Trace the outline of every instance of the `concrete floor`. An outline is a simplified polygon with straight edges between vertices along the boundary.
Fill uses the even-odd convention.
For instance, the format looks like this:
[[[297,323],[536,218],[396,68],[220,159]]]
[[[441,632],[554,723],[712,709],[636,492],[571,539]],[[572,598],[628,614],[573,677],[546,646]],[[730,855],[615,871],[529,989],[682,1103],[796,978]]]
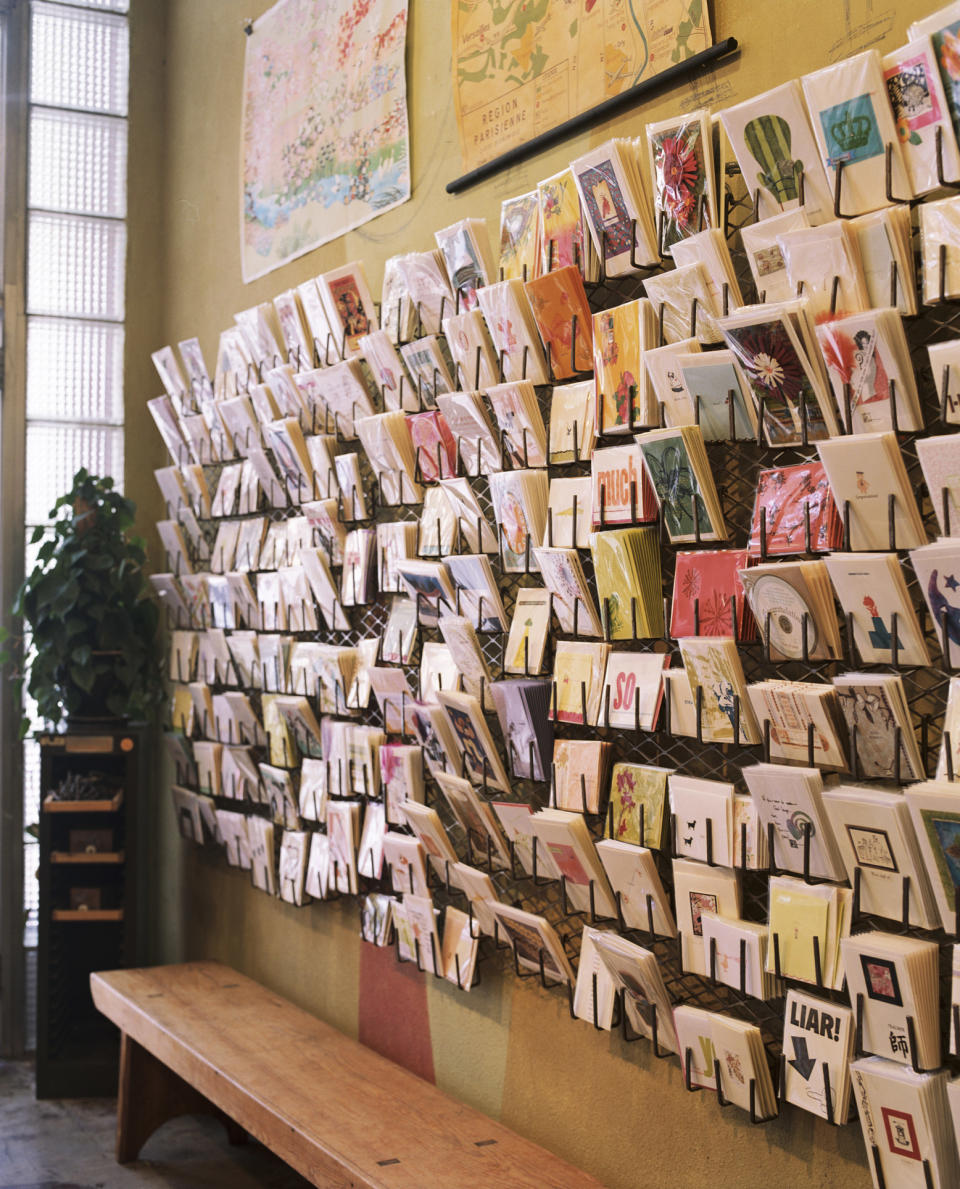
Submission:
[[[267,1187],[271,1189],[305,1189],[310,1184],[255,1141],[234,1148],[228,1144],[224,1128],[216,1120],[197,1117],[170,1120],[145,1144],[140,1161],[120,1167],[114,1160],[115,1101],[104,1099],[45,1101],[35,1100],[32,1066],[26,1062],[0,1063],[0,1189],[130,1189],[135,1186],[164,1186],[187,1189]]]

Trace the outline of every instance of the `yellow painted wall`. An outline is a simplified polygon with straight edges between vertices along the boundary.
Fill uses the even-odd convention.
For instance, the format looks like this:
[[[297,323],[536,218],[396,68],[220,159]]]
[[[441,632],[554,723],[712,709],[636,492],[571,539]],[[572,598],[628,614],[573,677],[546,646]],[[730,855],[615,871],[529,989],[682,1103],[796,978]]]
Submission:
[[[130,286],[128,296],[128,488],[150,517],[158,511],[149,470],[165,458],[142,403],[158,389],[147,355],[155,347],[197,334],[211,363],[219,332],[237,311],[343,262],[362,257],[375,293],[379,292],[383,260],[398,251],[432,247],[432,230],[466,215],[485,217],[495,240],[501,199],[524,191],[609,135],[640,135],[646,121],[704,105],[721,107],[874,44],[884,51],[903,42],[906,24],[936,7],[932,0],[896,7],[881,0],[718,0],[713,12],[715,36],[738,36],[742,54],[682,88],[454,198],[442,187],[461,171],[449,75],[449,0],[410,0],[408,73],[413,201],[246,287],[240,279],[238,212],[239,134],[245,19],[267,7],[263,0],[133,0]],[[570,1020],[563,998],[487,968],[482,985],[468,997],[432,984],[428,991],[437,1083],[597,1175],[611,1186],[790,1185],[848,1187],[869,1185],[859,1128],[832,1129],[793,1109],[769,1127],[753,1128],[735,1108],[721,1113],[711,1094],[684,1095],[676,1061],[655,1061],[646,1044],[629,1045]],[[332,904],[296,910],[252,890],[244,877],[208,856],[183,850],[164,796],[158,806],[153,891],[157,961],[212,956],[229,962],[355,1035],[359,943],[356,912]]]

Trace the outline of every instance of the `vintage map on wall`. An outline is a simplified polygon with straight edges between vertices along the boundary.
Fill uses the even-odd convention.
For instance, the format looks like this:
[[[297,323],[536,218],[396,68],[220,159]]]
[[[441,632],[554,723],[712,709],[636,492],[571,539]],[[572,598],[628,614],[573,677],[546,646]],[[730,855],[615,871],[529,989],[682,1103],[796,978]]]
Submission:
[[[280,0],[256,21],[246,43],[241,156],[241,247],[243,280],[250,281],[400,204],[411,197],[404,60],[407,22],[407,0]]]
[[[461,139],[464,170],[470,170],[713,44],[705,0],[451,0],[454,96]]]

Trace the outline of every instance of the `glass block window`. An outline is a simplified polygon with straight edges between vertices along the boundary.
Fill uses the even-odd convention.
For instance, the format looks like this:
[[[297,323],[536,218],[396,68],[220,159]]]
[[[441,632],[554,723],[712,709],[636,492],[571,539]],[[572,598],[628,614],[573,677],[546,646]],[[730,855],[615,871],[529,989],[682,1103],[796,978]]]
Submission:
[[[123,365],[125,294],[128,72],[129,65],[128,0],[34,0],[30,7],[29,124],[26,298],[27,322],[24,558],[29,573],[40,547],[29,543],[34,527],[48,523],[50,511],[81,466],[123,484]],[[24,947],[35,947],[38,903],[35,842],[24,836]],[[40,809],[39,746],[29,739],[23,746],[25,825],[37,822]],[[27,700],[25,711],[32,720],[36,708]]]
[[[129,50],[127,20],[124,16],[90,7],[84,8],[35,0],[31,10],[30,102],[34,104],[112,114],[123,116],[127,115]]]
[[[33,316],[27,322],[27,415],[29,419],[48,420],[91,421],[121,426],[123,420],[122,379],[124,332],[122,324]]]
[[[35,208],[120,218],[126,215],[127,126],[123,119],[44,108],[33,108],[30,118],[29,206]]]
[[[50,511],[59,496],[69,490],[75,473],[83,466],[92,473],[122,477],[123,463],[123,429],[85,424],[31,422],[27,426],[26,466],[29,478],[27,486],[26,517],[30,527],[48,522]]]
[[[124,308],[124,277],[126,242],[126,228],[123,220],[103,220],[56,214],[29,212],[27,307],[30,313],[122,320]]]

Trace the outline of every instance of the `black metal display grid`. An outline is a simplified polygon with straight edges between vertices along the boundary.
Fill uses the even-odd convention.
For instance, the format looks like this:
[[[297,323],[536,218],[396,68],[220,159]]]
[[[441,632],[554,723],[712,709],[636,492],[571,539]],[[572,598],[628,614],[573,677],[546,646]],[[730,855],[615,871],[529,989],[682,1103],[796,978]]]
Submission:
[[[904,552],[899,551],[911,596],[920,616],[932,661],[928,667],[862,665],[853,646],[849,624],[844,625],[844,656],[836,662],[789,661],[771,664],[759,640],[739,645],[747,683],[772,677],[829,682],[836,673],[863,670],[895,671],[901,675],[928,776],[935,774],[949,674],[940,646],[940,633],[925,614],[924,601]],[[555,724],[556,737],[600,737],[612,743],[612,760],[653,763],[692,775],[731,781],[743,789],[740,767],[764,758],[764,748],[713,744],[668,733],[662,712],[655,730],[644,732]],[[681,969],[678,940],[622,929],[625,935],[656,953],[667,989],[675,1001],[726,1012],[759,1025],[774,1068],[781,1059],[784,999],[762,1001]],[[770,467],[817,459],[815,445],[773,449],[752,439],[707,443],[707,450],[731,538],[716,547],[739,547],[748,539],[759,472]],[[427,801],[436,808],[460,857],[488,869],[501,899],[543,915],[556,928],[570,957],[576,960],[584,916],[569,911],[561,884],[525,876],[521,869],[499,870],[469,852],[466,836],[428,776]],[[946,303],[922,308],[919,316],[905,320],[924,416],[924,434],[945,432],[938,392],[927,361],[927,344],[960,336],[960,305]],[[352,646],[383,633],[392,595],[382,595],[366,606],[346,609],[352,625],[347,631],[289,635]],[[945,1054],[947,1050],[952,936],[857,914],[853,931],[869,928],[892,929],[941,942],[941,999]],[[753,217],[752,203],[741,193],[738,199],[728,194],[724,220],[745,298],[757,297],[737,241],[739,226]],[[925,488],[916,454],[916,433],[897,434],[930,537],[938,535],[933,500]],[[594,312],[643,295],[640,276],[604,280],[588,288]],[[769,872],[742,871],[742,915],[751,921],[766,921]],[[494,556],[492,560],[509,621],[519,587],[541,585],[538,574],[505,573]],[[513,778],[511,793],[496,795],[542,808],[549,800],[545,783]],[[492,675],[502,674],[503,634],[481,634],[482,652]],[[670,651],[674,665],[682,663],[674,640],[615,640],[617,649]],[[418,519],[419,508],[377,506],[369,522]],[[664,599],[671,599],[676,548],[664,543],[661,554]],[[480,952],[485,963],[508,968],[514,960],[486,938]],[[438,906],[451,902],[466,907],[460,893],[434,877],[433,895]],[[664,848],[658,852],[658,865],[665,888],[672,892],[670,840],[665,830]],[[494,521],[486,475],[470,478],[489,523]],[[374,697],[352,721],[382,725]],[[589,463],[549,467],[550,476],[589,474]],[[788,981],[793,986],[845,1003],[846,994]],[[361,877],[361,897],[372,891],[390,891],[387,877],[375,882]],[[403,668],[412,690],[419,689],[417,656]],[[594,837],[604,836],[604,816],[585,815]],[[361,452],[366,485],[371,495],[378,486]],[[551,387],[538,390],[547,425]],[[590,552],[580,554],[595,594]],[[221,673],[200,673],[199,678],[219,688]],[[244,810],[255,815],[270,812],[263,804],[246,803]],[[284,511],[265,509],[274,520],[298,513],[295,507]],[[422,627],[421,639],[441,639],[438,630]],[[236,800],[215,798],[217,806],[237,810]],[[495,714],[487,717],[496,738],[501,734]],[[212,490],[219,467],[206,467]],[[571,638],[558,631],[554,620],[551,639]],[[212,543],[215,521],[204,525]],[[258,709],[258,690],[248,691]],[[603,921],[603,927],[617,928],[617,921]],[[706,543],[681,549],[712,547]]]

